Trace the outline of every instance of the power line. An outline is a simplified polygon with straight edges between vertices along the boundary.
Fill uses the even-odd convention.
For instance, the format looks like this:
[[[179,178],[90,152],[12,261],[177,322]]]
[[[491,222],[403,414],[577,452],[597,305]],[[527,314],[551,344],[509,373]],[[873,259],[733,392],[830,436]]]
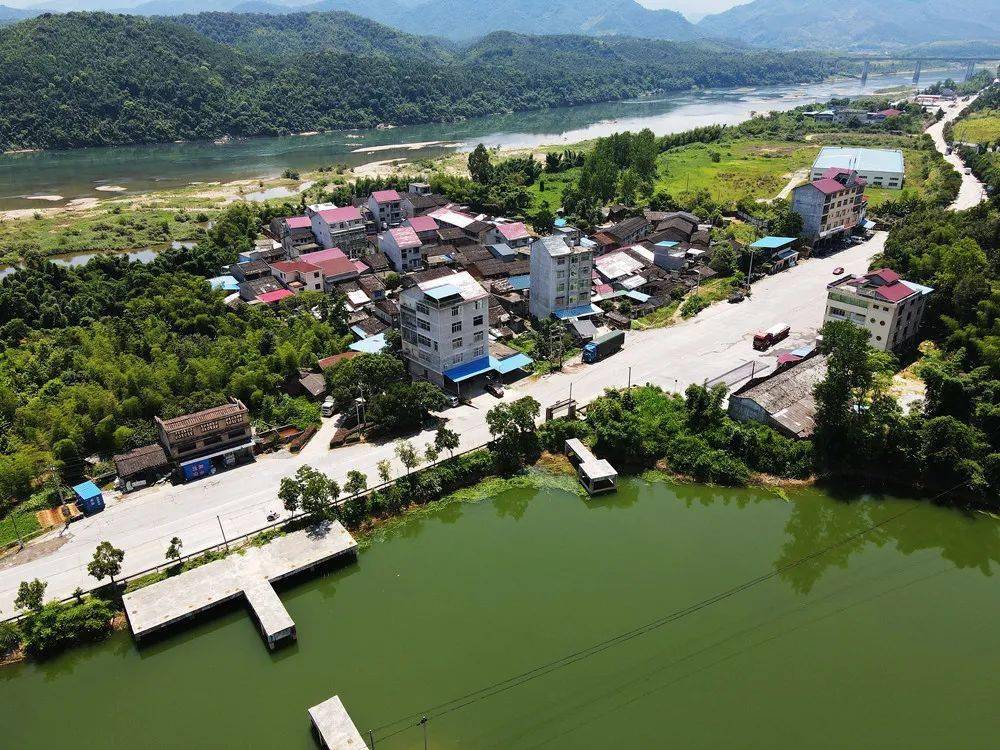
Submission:
[[[772,579],[787,571],[820,557],[912,512],[922,506],[914,505],[800,558],[684,608],[676,610],[661,617],[521,673],[420,711],[405,715],[374,728],[375,732],[405,724],[379,739],[385,740],[417,725],[414,721],[424,716],[430,719],[438,718],[480,701],[504,692],[590,657],[707,608]],[[934,500],[951,492],[966,483],[959,483],[930,499]]]

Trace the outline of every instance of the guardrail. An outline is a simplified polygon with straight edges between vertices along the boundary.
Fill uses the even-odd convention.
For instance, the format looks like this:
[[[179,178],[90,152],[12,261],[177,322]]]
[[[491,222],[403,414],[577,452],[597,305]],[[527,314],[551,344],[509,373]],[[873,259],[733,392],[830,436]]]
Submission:
[[[138,579],[184,563],[198,557],[244,543],[255,537],[305,518],[310,514],[300,511],[292,515],[231,538],[224,537],[223,543],[211,545],[140,571],[129,574],[111,583],[100,583],[88,589],[79,591],[81,595],[92,595],[97,591],[110,586],[120,589],[127,588],[128,583]],[[483,444],[457,452],[445,459],[441,459],[421,467],[408,474],[373,486],[352,495],[337,499],[331,503],[331,507],[339,507],[357,498],[366,498],[376,492],[390,488],[400,482],[464,456],[487,448],[492,445],[492,440]],[[0,620],[0,623],[16,623],[31,613],[22,612]],[[55,600],[59,603],[66,603],[77,600],[76,594]],[[39,536],[50,530],[39,530],[35,536]]]

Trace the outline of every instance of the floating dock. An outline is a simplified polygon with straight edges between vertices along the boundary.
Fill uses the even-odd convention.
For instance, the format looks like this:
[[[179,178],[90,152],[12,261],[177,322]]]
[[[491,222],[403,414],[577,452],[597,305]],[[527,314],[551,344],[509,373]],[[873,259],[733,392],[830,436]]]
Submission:
[[[271,584],[323,565],[335,559],[356,554],[357,543],[339,522],[294,532],[260,547],[252,547],[127,594],[123,598],[124,607],[134,638],[139,641],[217,606],[243,597],[251,608],[268,647],[272,649],[282,642],[296,637],[295,625]]]
[[[565,444],[565,452],[570,462],[576,469],[581,483],[590,495],[594,495],[616,491],[617,472],[611,464],[605,459],[597,459],[587,446],[578,439],[573,438],[567,440]]]
[[[311,720],[313,729],[321,747],[330,750],[360,750],[368,748],[338,696],[334,696],[318,705],[310,708],[308,712]]]

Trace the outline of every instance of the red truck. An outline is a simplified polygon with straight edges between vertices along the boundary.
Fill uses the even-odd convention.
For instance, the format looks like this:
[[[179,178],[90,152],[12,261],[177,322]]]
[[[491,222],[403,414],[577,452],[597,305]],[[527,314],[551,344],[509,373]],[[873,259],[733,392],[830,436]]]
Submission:
[[[764,351],[788,337],[790,330],[790,326],[786,324],[776,324],[765,331],[756,333],[753,340],[753,346],[755,350]]]

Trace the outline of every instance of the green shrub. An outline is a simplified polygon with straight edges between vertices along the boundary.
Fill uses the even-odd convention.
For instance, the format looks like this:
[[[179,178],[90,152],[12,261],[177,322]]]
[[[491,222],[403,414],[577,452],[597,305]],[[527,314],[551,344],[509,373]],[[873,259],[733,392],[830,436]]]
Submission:
[[[21,641],[20,635],[16,627],[9,623],[0,623],[0,657],[6,656],[18,648]]]
[[[47,604],[39,611],[25,618],[22,625],[25,645],[30,654],[40,657],[50,656],[70,646],[81,643],[99,641],[111,633],[111,621],[115,612],[111,604],[103,599],[91,598],[80,604],[65,604],[54,602]]]

